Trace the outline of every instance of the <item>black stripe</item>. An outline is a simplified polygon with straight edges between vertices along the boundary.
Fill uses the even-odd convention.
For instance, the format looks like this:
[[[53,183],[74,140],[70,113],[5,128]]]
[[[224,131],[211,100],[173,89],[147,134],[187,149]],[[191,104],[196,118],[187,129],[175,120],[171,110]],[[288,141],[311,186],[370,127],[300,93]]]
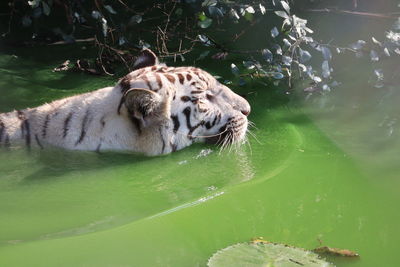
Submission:
[[[43,147],[39,139],[37,134],[35,134],[35,139],[38,145],[42,150],[43,148]]]
[[[65,138],[67,136],[69,124],[72,116],[73,114],[73,112],[70,112],[66,118],[64,122],[63,133],[63,138]]]
[[[23,120],[25,120],[25,115],[23,111],[19,110],[17,110],[17,115],[18,119]]]
[[[26,144],[29,148],[31,143],[30,128],[30,124],[28,119],[27,119],[25,120],[24,121],[24,126],[26,133],[25,137],[26,141]]]
[[[188,129],[189,129],[188,136],[189,139],[193,139],[194,137],[191,136],[194,131],[195,130],[199,127],[203,125],[204,125],[205,121],[202,121],[197,124],[194,126],[191,125],[190,116],[191,112],[191,108],[189,107],[188,107],[184,109],[183,112],[186,117],[186,121]]]
[[[205,125],[206,128],[209,129],[210,129],[215,126],[217,118],[217,116],[215,116],[213,122],[208,121]]]
[[[138,135],[141,135],[142,131],[141,127],[141,123],[139,119],[135,117],[131,116],[129,116],[129,117],[134,125],[138,131]]]
[[[190,120],[191,109],[192,108],[188,107],[183,110],[183,114],[186,116],[186,120],[187,126],[189,129],[192,128]]]
[[[163,138],[161,126],[159,129],[161,141],[162,141],[162,147],[161,154],[163,154],[165,149],[165,142]]]
[[[192,136],[192,135],[194,131],[195,130],[199,127],[203,125],[204,125],[204,121],[202,121],[200,122],[191,128],[190,129],[188,133],[188,134],[189,139],[193,139],[196,138]]]
[[[42,138],[45,138],[47,133],[47,129],[50,118],[50,114],[47,114],[43,125],[42,132]]]
[[[5,147],[10,147],[10,143],[9,136],[7,133],[5,140]]]
[[[129,75],[127,75],[120,80],[119,84],[121,88],[121,92],[124,93],[128,90],[129,90],[131,86],[130,83],[131,77],[130,79]]]
[[[180,124],[178,116],[172,115],[171,114],[171,118],[173,122],[174,128],[173,126],[173,131],[175,134],[178,130],[180,126]]]
[[[75,142],[75,146],[81,143],[85,137],[86,135],[86,130],[87,126],[89,123],[90,122],[89,117],[90,114],[89,109],[87,109],[84,117],[82,121],[81,132],[80,136],[76,143]]]
[[[101,140],[97,147],[95,151],[98,153],[100,152],[101,144],[102,146],[102,142]]]
[[[4,132],[5,128],[5,127],[4,123],[0,120],[0,144],[2,141]]]
[[[104,128],[106,123],[104,119],[105,119],[105,115],[101,117],[103,118],[100,119],[100,123],[102,127],[102,130]]]
[[[21,127],[20,125],[21,131],[21,135],[22,139],[24,137],[26,141],[26,144],[29,148],[30,146],[31,141],[30,132],[30,125],[28,120],[26,117],[24,112],[20,110],[17,110],[17,116],[20,121],[21,119]]]

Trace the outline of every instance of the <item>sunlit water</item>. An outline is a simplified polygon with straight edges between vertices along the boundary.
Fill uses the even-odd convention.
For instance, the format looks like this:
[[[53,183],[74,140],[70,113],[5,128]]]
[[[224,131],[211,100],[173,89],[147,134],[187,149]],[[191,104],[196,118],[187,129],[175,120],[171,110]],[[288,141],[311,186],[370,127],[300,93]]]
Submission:
[[[261,236],[268,240],[311,249],[319,245],[318,238],[324,245],[355,250],[362,256],[359,260],[331,259],[339,266],[397,266],[400,216],[398,212],[399,194],[398,159],[399,137],[397,123],[398,114],[396,85],[378,91],[368,84],[369,73],[357,72],[357,79],[351,78],[353,71],[350,65],[341,77],[344,85],[327,97],[311,98],[302,105],[300,100],[293,103],[284,91],[274,87],[266,88],[253,84],[244,89],[252,106],[250,118],[257,126],[255,132],[257,139],[250,137],[250,146],[244,146],[240,151],[219,151],[217,147],[199,144],[167,156],[147,157],[126,153],[99,153],[66,151],[57,148],[40,151],[15,148],[0,150],[0,266],[204,266],[208,258],[217,250],[235,243]],[[62,53],[72,48],[54,48],[21,50],[4,53],[0,56],[0,112],[37,105],[47,101],[113,84],[115,78],[99,78],[76,73],[54,73],[50,70],[63,61]],[[213,73],[228,76],[227,72]]]

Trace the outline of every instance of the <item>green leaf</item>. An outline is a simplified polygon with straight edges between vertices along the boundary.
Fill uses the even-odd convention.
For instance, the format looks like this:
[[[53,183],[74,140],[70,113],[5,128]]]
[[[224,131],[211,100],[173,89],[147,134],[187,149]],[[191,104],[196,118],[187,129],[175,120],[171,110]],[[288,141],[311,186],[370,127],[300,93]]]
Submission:
[[[254,16],[253,14],[246,11],[244,15],[244,18],[248,21],[252,21]]]
[[[198,23],[199,27],[204,28],[202,29],[207,28],[212,24],[212,19],[211,19],[207,17],[206,18],[206,19],[198,21]]]
[[[211,257],[208,262],[208,267],[223,267],[227,266],[234,267],[244,266],[251,267],[265,266],[284,267],[297,267],[301,266],[306,267],[334,267],[334,265],[319,258],[319,256],[313,252],[298,248],[291,247],[281,244],[276,244],[264,242],[252,242],[248,243],[240,243],[220,250]]]
[[[204,12],[202,12],[198,14],[198,19],[201,21],[203,21],[207,19],[207,17]]]

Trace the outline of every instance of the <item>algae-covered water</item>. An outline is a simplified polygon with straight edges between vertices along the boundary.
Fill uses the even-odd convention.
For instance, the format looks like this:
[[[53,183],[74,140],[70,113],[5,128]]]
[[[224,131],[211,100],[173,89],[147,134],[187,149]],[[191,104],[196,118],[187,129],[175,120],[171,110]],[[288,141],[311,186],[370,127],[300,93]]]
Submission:
[[[205,266],[208,258],[219,249],[260,236],[267,240],[311,249],[320,245],[318,240],[328,246],[355,250],[362,256],[358,259],[331,259],[337,266],[398,266],[397,254],[400,237],[400,216],[399,212],[400,188],[398,145],[400,140],[395,122],[398,116],[396,100],[398,87],[392,86],[382,108],[379,101],[387,92],[375,90],[360,73],[357,80],[345,75],[349,71],[343,70],[342,79],[348,82],[327,97],[313,98],[302,104],[294,100],[278,87],[263,87],[255,82],[240,90],[245,93],[252,107],[250,118],[258,127],[253,130],[257,139],[250,137],[250,145],[236,152],[220,151],[214,146],[199,144],[167,156],[147,157],[126,153],[100,153],[69,151],[58,149],[28,151],[20,148],[0,149],[0,266]],[[9,50],[0,54],[0,112],[32,106],[73,94],[92,90],[115,83],[116,78],[97,77],[79,73],[55,73],[50,70],[63,62],[72,49],[76,58],[87,52],[78,46],[51,47]],[[226,70],[210,65],[207,71],[229,78],[229,63]]]

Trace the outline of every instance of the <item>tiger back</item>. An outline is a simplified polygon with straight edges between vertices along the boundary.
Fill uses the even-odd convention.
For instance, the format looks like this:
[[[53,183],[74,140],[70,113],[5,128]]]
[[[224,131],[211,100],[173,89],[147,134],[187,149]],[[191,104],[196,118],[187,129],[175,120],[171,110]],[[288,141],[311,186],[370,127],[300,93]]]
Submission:
[[[140,53],[135,63],[135,70],[124,77],[114,86],[100,89],[88,93],[72,96],[36,107],[0,114],[0,145],[7,147],[23,144],[29,147],[35,146],[43,149],[49,145],[76,150],[102,151],[109,150],[125,150],[144,153],[148,155],[166,154],[186,147],[195,142],[206,141],[219,144],[241,143],[245,139],[248,123],[247,116],[250,112],[250,107],[247,101],[216,80],[213,76],[203,70],[193,67],[168,67],[159,63],[158,59],[152,51],[146,49]]]

